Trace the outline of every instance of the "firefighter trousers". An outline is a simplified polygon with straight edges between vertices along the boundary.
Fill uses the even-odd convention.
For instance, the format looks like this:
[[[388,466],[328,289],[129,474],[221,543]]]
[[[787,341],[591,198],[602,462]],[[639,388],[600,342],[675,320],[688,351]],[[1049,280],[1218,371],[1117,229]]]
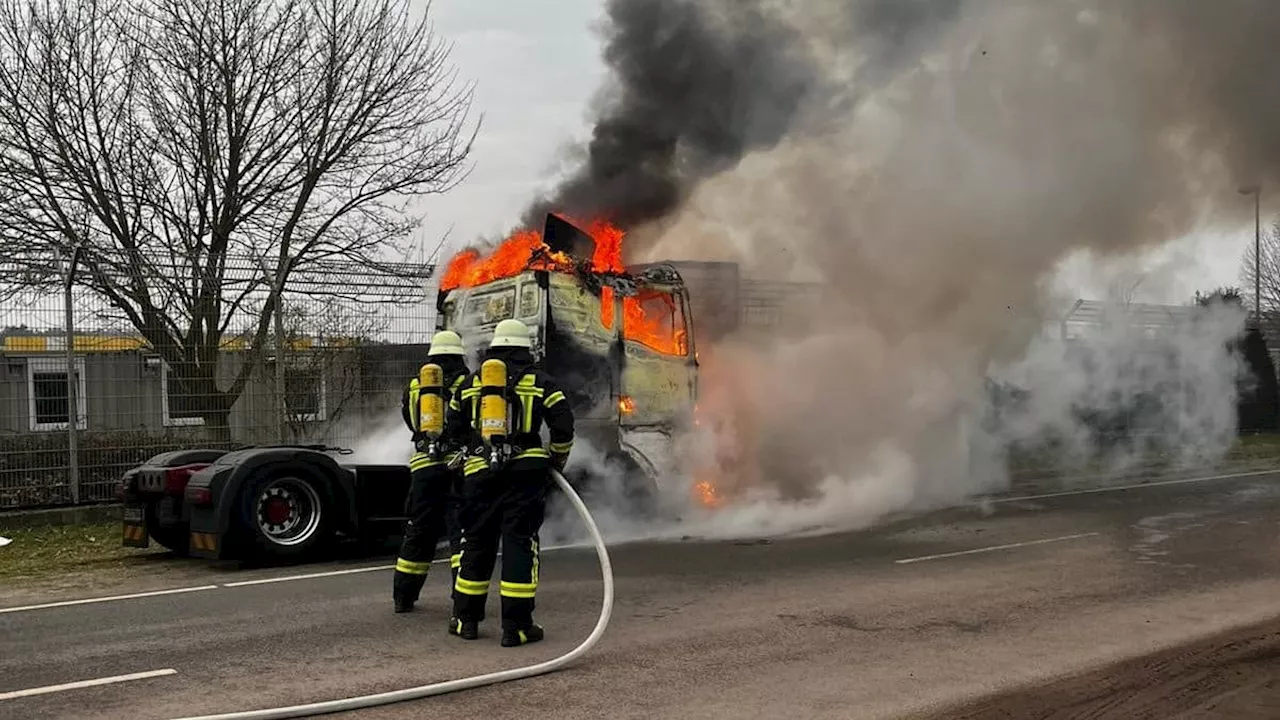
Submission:
[[[460,560],[461,526],[458,517],[460,470],[448,470],[443,462],[432,462],[427,455],[415,455],[410,461],[411,483],[406,505],[407,520],[393,578],[393,595],[397,602],[415,603],[424,584],[435,553],[437,543],[447,534],[451,556],[452,577],[456,580]]]
[[[539,572],[538,533],[544,519],[546,501],[551,482],[549,460],[543,458],[515,459],[496,472],[471,465],[473,472],[464,478],[464,529],[460,568],[454,587],[454,615],[462,621],[484,621],[490,581],[494,570],[500,539],[502,546],[502,565],[500,587],[502,626],[503,630],[521,630],[531,627]]]

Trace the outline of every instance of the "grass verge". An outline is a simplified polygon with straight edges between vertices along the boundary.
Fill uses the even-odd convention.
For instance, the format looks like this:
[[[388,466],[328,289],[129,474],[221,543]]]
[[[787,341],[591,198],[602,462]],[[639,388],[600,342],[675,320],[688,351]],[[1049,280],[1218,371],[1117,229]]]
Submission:
[[[168,553],[165,549],[154,545],[150,548],[140,549],[121,547],[121,524],[117,522],[75,525],[37,526],[5,530],[2,535],[13,541],[0,549],[0,580],[9,581],[19,578],[41,577],[60,573],[83,572],[89,569],[126,565],[136,562],[140,557]]]

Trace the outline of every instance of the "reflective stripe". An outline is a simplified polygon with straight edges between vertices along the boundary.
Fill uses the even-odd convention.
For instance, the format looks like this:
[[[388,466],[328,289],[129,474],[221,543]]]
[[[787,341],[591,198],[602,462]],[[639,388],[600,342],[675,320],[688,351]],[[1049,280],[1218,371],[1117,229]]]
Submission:
[[[536,587],[539,580],[540,552],[539,540],[531,539],[532,562],[531,579],[532,584]]]
[[[461,407],[456,397],[450,399],[449,404],[450,409],[456,411],[460,411]]]
[[[420,428],[419,414],[420,410],[420,386],[417,378],[413,378],[409,384],[409,411],[411,424],[415,431]]]
[[[401,558],[397,558],[395,569],[398,572],[414,575],[427,575],[431,564],[429,561],[425,562],[411,561]]]
[[[478,472],[483,471],[488,469],[488,462],[483,458],[473,457],[466,460],[464,467],[464,476],[469,476]]]
[[[500,581],[500,596],[505,597],[523,599],[534,599],[536,594],[537,582],[523,583],[519,583]]]
[[[460,568],[461,564],[461,560],[462,556],[461,553],[451,555],[450,562],[451,569],[456,569]]]
[[[490,583],[489,581],[475,581],[464,579],[460,574],[455,583],[454,589],[458,592],[463,594],[477,596],[482,596],[487,594]]]
[[[561,391],[556,391],[544,399],[544,407],[549,409],[565,399],[565,394]]]
[[[517,454],[513,457],[513,460],[536,458],[550,459],[550,455],[548,450],[538,447],[540,448],[531,448],[523,451]]]
[[[438,465],[443,465],[445,461],[437,460],[433,460],[430,456],[423,453],[416,453],[410,458],[409,465],[411,471],[415,471],[424,469]]]
[[[571,450],[574,442],[571,440],[564,443],[549,443],[549,449],[552,453],[563,454],[569,453]]]

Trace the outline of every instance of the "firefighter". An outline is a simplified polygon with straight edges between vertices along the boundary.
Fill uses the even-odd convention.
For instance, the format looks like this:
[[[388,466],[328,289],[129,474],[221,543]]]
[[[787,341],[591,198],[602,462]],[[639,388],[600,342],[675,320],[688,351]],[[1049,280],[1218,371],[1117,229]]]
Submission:
[[[454,586],[454,613],[448,631],[468,641],[478,638],[478,624],[483,620],[500,537],[503,559],[500,586],[502,631],[501,646],[512,647],[543,640],[544,630],[532,621],[539,573],[538,533],[544,518],[546,498],[552,485],[550,469],[563,470],[574,439],[574,418],[565,394],[545,372],[535,367],[529,328],[517,320],[504,320],[496,326],[491,344],[486,351],[479,370],[469,374],[451,404],[446,423],[448,431],[470,434],[472,441],[463,466],[465,519],[461,564]],[[544,422],[549,430],[549,446],[543,447],[540,432]]]
[[[433,336],[428,353],[428,362],[418,376],[412,379],[402,396],[402,417],[412,432],[415,451],[410,459],[411,483],[406,505],[407,520],[393,578],[393,596],[395,613],[411,612],[425,582],[438,541],[447,533],[451,555],[450,561],[452,576],[456,579],[460,559],[461,529],[457,514],[461,477],[460,471],[449,467],[449,455],[461,449],[466,441],[457,442],[437,430],[433,434],[430,417],[424,425],[422,415],[423,393],[439,392],[439,415],[435,423],[442,426],[445,408],[469,372],[465,359],[465,351],[460,335],[451,331],[440,331]],[[427,397],[428,412],[434,398]],[[439,389],[430,387],[433,382],[439,382]],[[432,372],[440,373],[432,381]]]

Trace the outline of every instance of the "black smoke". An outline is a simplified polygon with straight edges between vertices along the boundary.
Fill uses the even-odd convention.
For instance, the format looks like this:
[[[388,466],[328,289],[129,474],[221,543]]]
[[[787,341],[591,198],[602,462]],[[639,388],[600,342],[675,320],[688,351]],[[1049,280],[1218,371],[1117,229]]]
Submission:
[[[607,216],[623,228],[661,217],[676,209],[699,180],[733,165],[748,149],[767,147],[779,141],[819,76],[796,31],[756,0],[721,2],[702,0],[609,0],[603,58],[612,73],[582,166],[549,196],[537,201],[526,216],[527,224],[537,227],[549,209],[581,216]]]

